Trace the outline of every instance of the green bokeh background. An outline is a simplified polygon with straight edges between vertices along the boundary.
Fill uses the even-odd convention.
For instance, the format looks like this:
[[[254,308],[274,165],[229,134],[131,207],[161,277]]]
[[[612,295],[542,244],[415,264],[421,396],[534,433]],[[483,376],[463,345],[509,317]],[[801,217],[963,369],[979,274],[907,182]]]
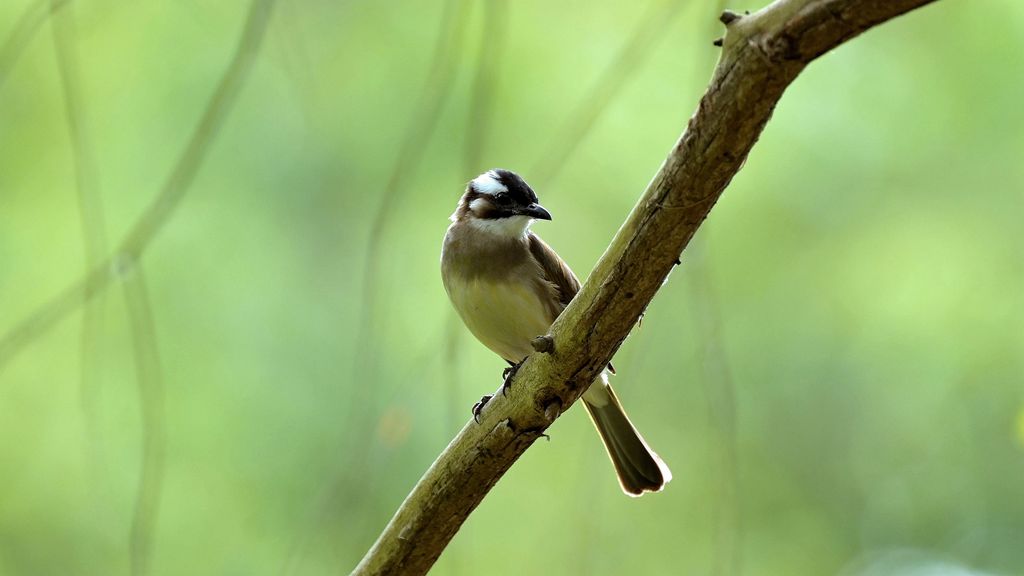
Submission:
[[[871,31],[811,65],[787,92],[757,146],[618,355],[616,385],[631,416],[676,474],[664,494],[624,498],[588,419],[574,408],[510,470],[457,535],[434,569],[435,574],[1024,574],[1024,5],[1016,0],[942,1]],[[450,74],[435,84],[450,88],[432,134],[414,134],[416,161],[398,156],[422,109],[445,6],[442,1],[396,3],[279,0],[255,65],[186,196],[143,256],[164,393],[165,455],[149,565],[151,574],[338,574],[351,570],[431,461],[467,420],[472,402],[497,386],[502,363],[455,323],[437,272],[441,238],[464,182],[486,167],[511,167],[532,183],[555,220],[534,227],[585,278],[691,115],[716,57],[716,2],[651,0],[640,3],[470,1]],[[95,367],[83,394],[81,313],[76,312],[0,367],[0,575],[126,574],[144,438],[133,336],[120,281],[95,303],[103,318],[102,336],[85,347]],[[120,241],[167,179],[230,58],[247,13],[247,2],[74,0],[62,14],[74,20],[83,112],[110,246]],[[42,23],[0,85],[0,331],[6,332],[83,273],[85,260],[72,148],[50,22]],[[500,48],[488,80],[490,103],[484,118],[472,116],[477,61],[484,47]],[[545,168],[596,91],[606,97],[566,161]],[[368,266],[371,229],[394,171],[399,182]],[[6,0],[0,4],[0,43],[33,1]],[[645,37],[624,67],[613,64],[639,28]]]

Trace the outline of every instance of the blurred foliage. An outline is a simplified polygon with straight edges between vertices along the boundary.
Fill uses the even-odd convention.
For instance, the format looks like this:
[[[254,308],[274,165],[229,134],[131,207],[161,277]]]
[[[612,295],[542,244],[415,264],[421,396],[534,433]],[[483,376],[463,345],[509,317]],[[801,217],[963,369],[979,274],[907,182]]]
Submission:
[[[1024,5],[1013,0],[939,3],[882,26],[814,63],[787,92],[761,141],[616,359],[618,389],[634,420],[676,473],[666,492],[636,500],[623,497],[590,422],[574,409],[501,480],[442,556],[436,574],[1024,574],[1024,79]],[[584,277],[682,130],[714,64],[715,2],[620,4],[487,0],[396,4],[279,0],[255,66],[179,209],[144,254],[155,347],[163,386],[164,458],[149,564],[152,574],[337,574],[353,567],[417,479],[468,417],[473,401],[498,386],[502,363],[453,323],[438,273],[439,243],[464,182],[482,168],[501,166],[521,171],[556,218],[535,228]],[[91,362],[82,359],[80,311],[33,341],[0,370],[0,575],[126,573],[146,435],[134,349],[139,343],[118,282],[98,301],[103,327]],[[73,19],[81,116],[110,245],[119,243],[167,178],[231,58],[249,6],[244,2],[73,0],[63,7]],[[5,332],[84,273],[86,257],[76,183],[76,161],[49,19],[42,18],[0,80],[0,331]],[[0,2],[0,47],[37,1]],[[380,206],[386,206],[373,251],[367,243]],[[394,197],[381,198],[395,174]]]

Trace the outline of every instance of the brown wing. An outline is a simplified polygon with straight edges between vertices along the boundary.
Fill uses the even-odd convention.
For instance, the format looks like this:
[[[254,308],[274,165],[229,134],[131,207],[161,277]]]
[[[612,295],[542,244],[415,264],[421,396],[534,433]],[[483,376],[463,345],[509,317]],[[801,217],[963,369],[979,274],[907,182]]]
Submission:
[[[561,306],[559,312],[567,306],[580,289],[580,282],[565,262],[559,257],[555,251],[536,235],[531,232],[528,234],[529,240],[529,249],[534,258],[540,265],[547,281],[557,289]],[[611,373],[615,375],[615,370],[610,362],[608,366]]]
[[[571,270],[555,252],[552,248],[532,232],[528,234],[530,252],[536,261],[540,264],[546,280],[558,290],[558,297],[562,310],[566,307],[579,290],[581,284]]]

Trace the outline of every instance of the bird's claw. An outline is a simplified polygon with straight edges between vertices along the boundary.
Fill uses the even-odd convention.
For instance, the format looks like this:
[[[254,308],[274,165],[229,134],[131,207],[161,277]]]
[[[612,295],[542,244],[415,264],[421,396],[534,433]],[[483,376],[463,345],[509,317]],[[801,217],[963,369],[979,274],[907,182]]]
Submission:
[[[485,395],[481,397],[481,398],[472,408],[472,412],[475,423],[480,423],[480,416],[484,407],[492,399],[493,395]]]
[[[502,375],[503,379],[502,392],[502,396],[507,396],[507,392],[511,387],[512,381],[523,362],[518,362],[520,363],[510,365],[509,367],[505,368]]]
[[[512,381],[523,362],[507,366],[502,373],[503,383],[501,390],[503,396],[507,396],[507,392],[511,387]],[[472,407],[472,413],[475,421],[480,424],[480,418],[482,411],[488,402],[492,399],[494,395],[485,395]]]

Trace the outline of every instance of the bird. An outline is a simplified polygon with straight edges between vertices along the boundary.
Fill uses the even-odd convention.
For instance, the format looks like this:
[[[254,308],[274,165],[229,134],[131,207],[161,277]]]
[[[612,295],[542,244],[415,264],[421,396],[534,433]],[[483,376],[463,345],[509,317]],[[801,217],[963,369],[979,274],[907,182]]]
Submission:
[[[504,169],[491,169],[468,181],[444,237],[441,255],[441,277],[449,299],[469,331],[483,344],[507,362],[506,387],[510,381],[510,375],[534,350],[530,341],[547,333],[550,326],[580,289],[580,282],[562,258],[530,228],[535,220],[552,220],[551,214],[540,204],[534,190],[517,173]],[[582,395],[582,401],[601,438],[617,474],[621,489],[631,497],[661,491],[672,477],[669,467],[649,446],[630,421],[609,382],[609,374],[614,372],[610,364]],[[485,396],[474,409],[474,416],[489,398]]]

